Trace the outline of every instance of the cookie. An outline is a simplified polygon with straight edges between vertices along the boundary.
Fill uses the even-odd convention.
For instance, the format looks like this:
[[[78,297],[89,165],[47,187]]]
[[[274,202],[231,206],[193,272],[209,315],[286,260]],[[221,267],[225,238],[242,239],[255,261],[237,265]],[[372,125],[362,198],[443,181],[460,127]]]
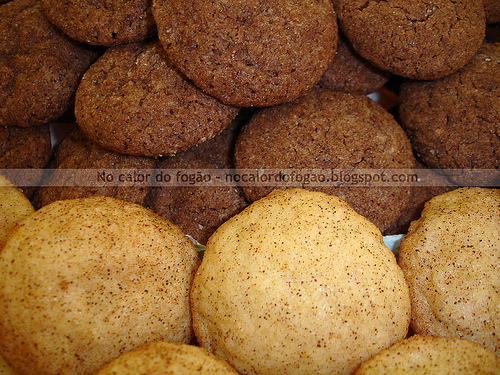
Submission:
[[[482,0],[439,0],[428,2],[422,0],[407,2],[393,0],[380,2],[367,2],[363,0],[333,0],[334,6],[338,16],[339,28],[352,44],[355,51],[378,68],[410,79],[431,80],[438,79],[455,71],[464,66],[478,50],[485,35],[485,14]]]
[[[34,211],[34,207],[25,195],[18,189],[14,186],[4,177],[0,174],[0,251],[4,246],[5,242],[20,220]]]
[[[389,80],[390,74],[375,67],[356,53],[353,49],[349,42],[343,35],[339,35],[336,53],[334,60],[327,69],[319,81],[319,85],[324,88],[345,92],[351,92],[365,94],[370,94],[382,88]]]
[[[435,336],[466,338],[490,348],[498,353],[500,346],[500,297],[497,291],[500,287],[498,275],[500,266],[500,190],[481,188],[460,188],[435,197],[426,203],[420,218],[411,224],[407,235],[402,239],[399,254],[399,262],[410,288],[412,299],[412,326],[414,333]]]
[[[141,41],[156,35],[156,25],[151,12],[151,0],[123,0],[110,2],[102,1],[73,1],[41,0],[43,10],[48,18],[65,33],[75,40],[92,45],[109,46]]]
[[[425,164],[436,169],[500,169],[500,43],[490,44],[484,43],[479,51],[467,65],[455,73],[439,80],[431,81],[404,81],[401,85],[399,111],[401,122],[408,135],[414,149]],[[458,176],[458,181],[473,185],[486,183],[496,176],[483,175],[470,180]]]
[[[63,139],[54,152],[54,161],[51,167],[55,172],[48,175],[42,182],[43,186],[38,189],[34,198],[35,207],[40,208],[57,200],[89,197],[98,195],[111,197],[134,203],[143,204],[150,188],[151,181],[134,181],[129,181],[128,176],[133,175],[134,171],[143,171],[145,176],[153,170],[157,161],[155,158],[119,154],[102,148],[87,138],[79,128],[75,128]],[[124,178],[115,184],[102,179],[103,173]],[[84,179],[83,171],[90,171],[88,180]],[[79,169],[83,174],[78,174]]]
[[[154,0],[153,13],[158,26],[158,36],[174,65],[201,89],[226,103],[242,107],[269,106],[291,101],[309,91],[319,80],[334,57],[337,38],[336,16],[330,0],[321,0],[313,2],[301,0],[291,2],[283,0],[267,1],[260,0],[221,2],[209,2],[198,0],[176,1]]]
[[[457,338],[434,337],[419,335],[414,335],[409,338],[395,344],[379,353],[356,369],[355,375],[400,374],[408,373],[435,374],[481,374],[500,374],[500,362],[494,352],[476,343],[470,341]]]
[[[156,212],[180,227],[185,233],[190,235],[201,244],[205,244],[209,237],[222,223],[242,210],[247,204],[241,189],[237,186],[215,181],[213,186],[198,186],[181,181],[173,186],[162,186],[161,182],[151,188],[151,195],[148,205]],[[234,121],[233,123],[212,139],[170,158],[162,158],[157,165],[157,172],[161,177],[162,171],[171,172],[182,171],[187,177],[191,174],[210,175],[210,170],[230,170],[233,166],[233,148],[238,128],[238,122]],[[177,174],[173,178],[177,179]]]
[[[152,341],[161,340],[189,343],[193,334],[188,302],[193,275],[199,263],[199,258],[193,245],[177,227],[142,206],[108,197],[93,197],[54,202],[31,214],[21,221],[0,253],[0,353],[19,374],[91,374],[124,352]]]
[[[259,110],[241,131],[235,146],[235,167],[237,171],[255,171],[260,169],[296,171],[293,177],[300,187],[321,191],[338,196],[347,202],[358,212],[376,224],[382,232],[390,227],[406,208],[410,197],[410,187],[396,183],[385,186],[374,186],[362,182],[367,181],[370,173],[374,179],[381,179],[380,170],[410,169],[414,167],[414,158],[408,138],[396,120],[382,107],[364,95],[338,92],[317,88],[293,102]],[[241,185],[248,201],[255,201],[281,186],[272,180],[254,185],[249,184]],[[324,176],[315,174],[314,170],[336,170]],[[319,182],[313,185],[314,178]],[[311,177],[309,182],[305,177]]]
[[[194,279],[191,295],[193,325],[198,343],[209,351],[224,358],[240,373],[263,374],[348,374],[374,354],[405,337],[408,329],[410,309],[408,287],[392,253],[384,244],[379,230],[337,197],[301,189],[288,189],[276,191],[256,202],[221,225],[208,241],[201,265]]]
[[[200,347],[186,344],[159,341],[145,345],[130,352],[125,353],[98,371],[95,375],[123,375],[150,374],[158,374],[182,375],[189,374],[212,375],[238,375],[238,373],[233,369],[222,359]]]
[[[99,54],[94,49],[76,42],[65,35],[46,18],[38,1],[34,0],[14,0],[0,6],[0,126],[16,126],[25,127],[42,125],[59,117],[72,106],[75,91],[82,76]]]
[[[227,105],[204,93],[173,68],[165,55],[162,47],[156,39],[152,41],[132,43],[109,48],[99,60],[91,66],[84,76],[76,94],[75,109],[76,121],[88,137],[101,146],[112,151],[126,154],[153,157],[174,155],[211,138],[228,126],[238,113],[239,108]]]

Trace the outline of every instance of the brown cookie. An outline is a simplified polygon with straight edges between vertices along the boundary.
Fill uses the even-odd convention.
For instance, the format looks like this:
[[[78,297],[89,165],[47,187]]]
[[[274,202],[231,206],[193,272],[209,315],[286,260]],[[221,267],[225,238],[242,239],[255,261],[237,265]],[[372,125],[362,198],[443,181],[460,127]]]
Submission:
[[[417,0],[408,2],[395,0],[387,1],[343,0],[333,0],[338,17],[340,29],[352,43],[355,50],[363,57],[379,68],[395,74],[414,79],[438,79],[463,67],[477,51],[485,35],[485,19],[483,0],[438,0],[430,2],[422,0]]]
[[[424,163],[432,168],[441,169],[455,168],[462,169],[500,169],[500,43],[492,44],[485,43],[469,63],[454,74],[435,81],[405,81],[401,86],[399,110],[402,125],[405,129],[414,148]],[[496,176],[485,175],[473,179],[457,176],[456,180],[472,185],[486,183]]]
[[[21,127],[38,126],[58,118],[71,106],[77,86],[83,74],[98,55],[94,49],[75,42],[50,23],[43,13],[40,2],[33,0],[14,0],[0,6],[0,126],[16,125]]]
[[[255,0],[242,0],[226,2],[210,2],[199,0],[178,0],[174,1],[154,0],[153,11],[158,27],[159,38],[175,65],[200,88],[224,102],[243,107],[258,106],[268,106],[291,101],[304,94],[316,84],[334,57],[337,34],[336,16],[330,0],[307,1],[303,0],[293,1],[277,0],[273,1]]]
[[[200,243],[205,244],[209,237],[222,223],[242,210],[247,204],[240,187],[226,185],[221,182],[215,182],[214,186],[191,186],[187,183],[177,186],[157,186],[152,188],[150,206],[157,213],[176,224],[186,233],[190,235]],[[232,166],[232,153],[235,139],[237,135],[237,122],[235,121],[221,133],[212,139],[170,158],[164,158],[157,165],[158,173],[180,170],[187,175],[191,173],[210,174],[210,170],[229,170]]]
[[[144,40],[156,34],[156,26],[151,11],[151,0],[127,0],[111,1],[99,0],[71,1],[43,0],[41,2],[45,13],[50,20],[65,33],[75,40],[94,45],[110,46]]]
[[[356,53],[353,49],[349,42],[343,35],[339,35],[337,49],[335,57],[332,63],[327,69],[319,81],[319,85],[324,88],[345,92],[351,92],[365,94],[369,94],[382,88],[389,80],[390,74],[375,67]]]
[[[156,162],[155,158],[119,154],[102,148],[87,138],[80,129],[76,128],[59,144],[54,153],[54,162],[52,166],[54,173],[46,177],[41,188],[36,192],[34,199],[35,207],[40,208],[57,200],[89,197],[98,195],[112,197],[126,201],[143,204],[150,187],[150,181],[139,181],[136,186],[125,186],[126,179],[122,183],[113,184],[98,178],[104,173],[120,176],[117,171],[123,171],[123,175],[127,176],[134,171],[144,171],[151,174]],[[82,171],[86,170],[90,171],[89,180],[83,180],[82,175],[78,175],[78,170]],[[100,184],[99,180],[105,182]]]
[[[296,176],[290,175],[289,180],[302,181],[301,187],[318,190],[339,196],[350,204],[355,210],[375,223],[382,232],[391,226],[407,206],[410,196],[409,187],[395,185],[376,187],[366,185],[357,187],[355,179],[361,184],[363,177],[367,179],[371,169],[375,179],[380,178],[380,169],[410,169],[414,167],[414,159],[408,138],[403,130],[391,115],[379,105],[364,95],[337,92],[325,89],[315,89],[293,102],[260,110],[252,118],[239,135],[235,149],[235,166],[237,170],[284,169],[298,170]],[[246,196],[250,201],[254,201],[266,195],[277,186],[272,180],[267,183],[254,186],[247,184],[242,187]],[[320,180],[321,176],[302,174],[299,169],[311,170],[318,169],[333,169],[339,172]],[[315,178],[321,183],[314,185],[306,180],[306,177]]]
[[[77,122],[90,139],[107,149],[126,154],[155,157],[173,155],[211,138],[227,127],[238,112],[238,108],[224,104],[203,92],[186,79],[171,66],[165,55],[162,47],[158,41],[148,41],[128,44],[109,48],[85,74],[76,94],[75,113]]]
[[[445,337],[456,337],[469,339],[500,353],[500,280],[498,276],[500,271],[500,189],[473,188],[461,188],[436,196],[427,202],[418,221],[412,223],[406,236],[402,238],[399,254],[399,263],[409,284],[412,301],[412,329],[417,334]]]
[[[13,183],[22,190],[27,197],[31,198],[37,187],[43,174],[38,172],[48,164],[52,153],[51,136],[49,124],[45,124],[40,126],[24,128],[15,126],[0,127],[0,169],[10,169],[9,175]],[[16,169],[20,169],[19,174],[11,175]],[[33,173],[21,170],[33,169]]]

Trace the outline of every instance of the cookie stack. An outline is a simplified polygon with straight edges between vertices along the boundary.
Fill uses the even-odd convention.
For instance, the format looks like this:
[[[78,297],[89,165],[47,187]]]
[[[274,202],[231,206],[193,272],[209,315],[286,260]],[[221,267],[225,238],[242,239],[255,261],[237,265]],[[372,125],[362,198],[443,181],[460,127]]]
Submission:
[[[10,286],[0,293],[7,319],[0,318],[0,333],[27,352],[0,343],[0,353],[27,373],[90,373],[124,352],[152,341],[172,339],[158,328],[170,324],[155,293],[177,295],[153,277],[167,271],[148,257],[150,249],[164,246],[174,249],[190,266],[182,271],[184,294],[189,292],[198,263],[186,235],[208,252],[194,288],[195,328],[187,328],[178,341],[189,344],[195,330],[198,344],[221,357],[242,373],[290,373],[353,372],[361,362],[405,338],[410,318],[418,334],[431,335],[432,330],[416,318],[428,314],[417,309],[439,297],[441,307],[465,297],[435,296],[439,279],[429,287],[419,276],[448,278],[449,268],[406,274],[437,258],[449,259],[447,255],[418,258],[403,250],[399,265],[381,242],[381,235],[409,233],[404,248],[423,253],[413,236],[427,225],[418,218],[433,216],[430,199],[452,191],[475,202],[469,210],[491,199],[480,190],[455,190],[461,186],[497,189],[500,164],[500,11],[496,1],[468,0],[399,1],[333,0],[149,0],[105,1],[2,0],[0,16],[0,169],[25,173],[18,186],[36,210],[8,241],[0,263],[7,274],[26,281],[24,292],[40,304],[27,307],[8,275],[1,280]],[[211,180],[212,184],[170,183],[155,179],[110,184],[82,181],[76,171],[145,171],[144,175],[162,176],[164,171],[221,171],[238,180]],[[485,346],[492,327],[474,320],[466,327],[441,326],[446,317],[441,317],[438,332],[454,333]],[[112,302],[102,325],[85,335],[81,326],[73,334],[72,323],[91,324],[85,319],[99,310],[108,293]],[[139,315],[154,317],[148,340],[130,325]],[[18,307],[31,319],[24,336],[18,334],[22,324],[14,318]],[[54,301],[70,295],[80,303],[64,311],[66,300],[55,308]],[[374,183],[386,170],[400,177],[384,185]],[[95,296],[85,301],[92,277],[101,283]],[[63,361],[52,361],[71,341],[74,350]],[[290,319],[297,323],[288,334],[275,331]],[[257,325],[266,341],[261,347],[251,335]],[[37,236],[41,227],[53,229],[54,239]],[[127,300],[145,315],[125,314]],[[125,281],[117,263],[135,270]],[[338,250],[335,257],[318,255],[330,245]],[[352,292],[349,297],[331,289],[339,283]],[[340,311],[334,322],[321,320],[336,308]],[[487,332],[478,338],[470,332],[482,324]],[[420,172],[430,180],[403,180]],[[322,306],[314,321],[309,315],[318,303]],[[118,293],[125,284],[136,296]],[[110,344],[122,323],[124,334]],[[39,271],[50,278],[44,281],[32,276]],[[253,256],[235,258],[242,248]],[[314,323],[309,327],[298,324],[303,318]],[[70,272],[65,267],[98,271]],[[335,337],[345,340],[347,347],[339,347]],[[243,180],[261,173],[266,179]],[[39,346],[57,336],[53,346]],[[470,227],[458,226],[456,237]],[[336,174],[321,180],[322,171]],[[243,317],[254,323],[241,327]],[[370,267],[362,262],[373,255]],[[422,297],[422,288],[434,291]],[[305,287],[298,281],[311,277]],[[185,299],[180,309],[187,316]],[[249,359],[251,350],[262,353]],[[485,280],[486,270],[475,279]],[[383,310],[392,300],[394,309]],[[27,246],[17,261],[17,251]],[[84,304],[97,304],[96,311]]]

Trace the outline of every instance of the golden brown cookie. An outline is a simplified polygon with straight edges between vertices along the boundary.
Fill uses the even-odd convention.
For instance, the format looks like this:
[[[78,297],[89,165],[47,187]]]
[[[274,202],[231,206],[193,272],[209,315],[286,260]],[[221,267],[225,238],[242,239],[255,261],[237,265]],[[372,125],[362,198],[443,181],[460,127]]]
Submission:
[[[21,221],[0,254],[0,352],[16,372],[27,374],[90,374],[122,353],[151,341],[162,340],[189,343],[192,337],[191,317],[188,304],[189,290],[199,259],[193,245],[177,227],[142,206],[106,197],[94,197],[81,199],[58,201],[42,208]]]
[[[402,239],[399,254],[399,263],[404,272],[409,285],[412,298],[412,327],[415,333],[434,336],[457,337],[477,342],[498,352],[500,347],[500,280],[498,276],[500,269],[500,190],[481,188],[460,188],[450,192],[439,195],[428,201],[423,210],[420,219],[411,224],[407,235]]]
[[[41,125],[58,118],[71,107],[77,86],[83,74],[98,55],[96,51],[71,39],[54,26],[44,15],[40,2],[35,0],[14,0],[0,6],[0,126],[17,126],[24,127]]]
[[[34,211],[33,205],[23,193],[15,187],[4,177],[0,174],[0,252],[3,247],[7,239],[19,221],[30,213]]]
[[[75,113],[77,122],[87,136],[101,146],[112,151],[133,155],[153,157],[174,155],[211,138],[228,126],[238,113],[239,108],[226,105],[206,94],[196,87],[171,66],[159,42],[154,40],[142,43],[133,43],[110,48],[85,74],[76,94]]]
[[[156,35],[156,27],[151,10],[151,0],[132,0],[106,1],[102,0],[94,1],[90,0],[82,1],[66,1],[42,0],[41,2],[45,13],[50,20],[65,33],[75,40],[93,45],[110,46],[140,41]]]
[[[436,81],[404,81],[401,88],[399,110],[402,125],[406,131],[414,148],[425,164],[435,169],[500,169],[500,43],[492,44],[484,43],[479,51],[467,65],[455,73]],[[474,179],[463,178],[463,184],[479,186],[495,178],[495,174],[490,176],[486,171]],[[457,175],[456,180],[462,182],[462,177]]]
[[[268,1],[262,0],[244,0],[217,2],[210,2],[199,0],[154,0],[153,13],[158,26],[158,36],[175,66],[199,87],[226,103],[244,107],[257,106],[268,106],[291,101],[309,91],[318,81],[334,57],[337,35],[336,16],[330,0],[319,0],[312,2],[304,0],[291,1],[281,0]]]
[[[437,374],[491,375],[500,374],[500,362],[493,351],[481,345],[467,340],[456,338],[434,337],[419,335],[415,335],[395,344],[379,353],[356,369],[355,375],[375,375],[382,374],[386,375],[407,374]]]
[[[190,185],[189,178],[199,176],[212,176],[211,170],[230,170],[233,166],[233,147],[239,128],[239,122],[235,121],[215,137],[201,144],[169,158],[163,158],[158,162],[156,175],[161,177],[154,180],[148,202],[148,206],[163,217],[177,225],[186,233],[202,244],[206,243],[211,234],[225,221],[242,210],[247,204],[242,191],[238,186],[226,184],[222,181],[214,181],[213,186],[196,186],[196,179]],[[172,180],[181,180],[169,186],[161,178],[168,173],[174,174]],[[180,170],[185,179],[177,174]]]
[[[372,100],[363,95],[337,92],[325,89],[314,89],[306,95],[293,102],[259,110],[241,131],[235,147],[235,166],[238,171],[257,170],[261,169],[297,171],[296,176],[292,176],[297,182],[304,181],[300,187],[321,191],[338,196],[347,202],[358,212],[376,224],[382,232],[390,227],[406,208],[410,197],[410,190],[408,186],[401,186],[397,183],[377,187],[362,183],[365,177],[381,178],[380,170],[410,169],[414,167],[414,158],[408,138],[396,120],[383,108]],[[273,179],[266,183],[241,185],[248,201],[254,201],[264,196],[274,189],[280,187]],[[314,174],[314,169],[332,169],[338,171],[330,175],[318,176]],[[319,180],[317,184],[307,183],[304,176],[312,169],[311,177]]]
[[[158,161],[154,158],[120,154],[104,149],[86,137],[79,128],[75,128],[63,139],[54,152],[54,161],[51,165],[52,173],[48,174],[42,182],[43,186],[38,189],[34,197],[35,207],[40,208],[57,200],[89,197],[98,195],[112,197],[126,201],[143,204],[150,188],[152,171]],[[134,176],[135,171],[146,177],[140,180]],[[102,176],[113,176],[113,182]]]
[[[132,351],[125,353],[102,368],[94,375],[135,375],[139,374],[158,375],[197,375],[238,375],[238,373],[233,369],[221,358],[216,356],[200,347],[186,344],[161,341],[157,341],[143,346]]]
[[[343,35],[339,35],[336,54],[334,59],[325,72],[318,83],[322,87],[333,90],[345,92],[352,92],[364,94],[370,94],[382,88],[389,80],[390,74],[375,67],[356,53],[353,49],[349,42]]]
[[[422,0],[406,1],[395,0],[385,1],[345,0],[333,0],[334,6],[338,16],[340,30],[351,41],[356,52],[380,69],[408,78],[428,80],[440,78],[457,70],[466,64],[477,51],[485,35],[485,16],[483,0],[437,0],[430,2]]]
[[[406,337],[410,316],[410,305],[408,287],[392,253],[384,244],[380,230],[337,197],[301,189],[278,190],[255,202],[220,226],[208,241],[202,262],[194,280],[191,295],[194,329],[198,344],[224,358],[240,373],[253,374],[349,374],[363,362],[381,350]]]

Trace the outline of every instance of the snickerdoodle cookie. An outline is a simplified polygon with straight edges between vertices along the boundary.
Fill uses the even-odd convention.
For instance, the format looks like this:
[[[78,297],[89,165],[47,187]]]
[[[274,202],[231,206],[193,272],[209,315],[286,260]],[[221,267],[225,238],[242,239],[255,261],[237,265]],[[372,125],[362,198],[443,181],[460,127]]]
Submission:
[[[410,303],[407,285],[393,253],[384,245],[381,233],[375,226],[337,197],[301,189],[278,190],[255,202],[220,226],[208,241],[201,265],[194,279],[191,295],[194,329],[197,340],[202,347],[226,359],[238,372],[248,374],[349,374],[363,362],[381,350],[406,337],[410,316]]]
[[[337,29],[336,16],[330,0],[319,0],[312,2],[308,0],[242,0],[208,2],[201,0],[153,0],[153,11],[158,27],[158,36],[174,65],[200,88],[224,102],[242,107],[259,106],[268,106],[291,101],[304,94],[316,84],[334,57],[337,39]]]
[[[179,228],[142,206],[107,197],[93,197],[54,202],[29,215],[18,224],[0,254],[0,353],[17,373],[42,375],[55,374],[91,374],[122,353],[151,341],[162,340],[189,343],[193,335],[189,305],[189,289],[199,261],[195,248]]]
[[[402,239],[399,255],[399,262],[409,285],[412,298],[412,327],[416,334],[464,338],[477,342],[498,352],[500,348],[500,280],[498,276],[500,271],[500,189],[460,188],[437,196],[427,202],[419,219],[411,224],[407,235]]]

